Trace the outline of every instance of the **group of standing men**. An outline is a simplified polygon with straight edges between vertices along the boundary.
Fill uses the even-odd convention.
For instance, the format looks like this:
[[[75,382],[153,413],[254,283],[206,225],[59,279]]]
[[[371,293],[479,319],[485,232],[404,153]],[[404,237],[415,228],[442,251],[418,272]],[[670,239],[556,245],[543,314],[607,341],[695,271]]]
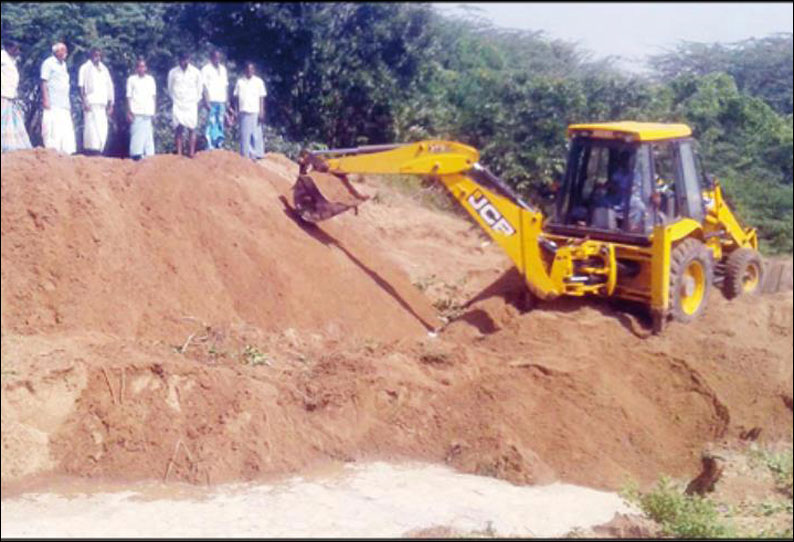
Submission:
[[[203,104],[208,111],[205,135],[209,149],[220,149],[225,139],[224,127],[238,119],[241,155],[255,159],[264,156],[263,134],[265,86],[263,80],[256,75],[253,62],[246,63],[244,75],[238,79],[233,91],[236,107],[228,101],[228,75],[218,50],[211,53],[209,62],[200,70],[190,63],[190,53],[181,54],[178,65],[169,71],[167,78],[167,91],[172,103],[172,126],[175,131],[176,153],[182,155],[184,147],[184,138],[188,140],[187,155],[195,155],[199,107]],[[44,146],[68,154],[77,152],[71,115],[70,78],[66,63],[68,49],[64,43],[55,43],[52,48],[52,55],[41,65],[42,135]],[[108,120],[113,115],[115,92],[112,78],[99,49],[92,49],[89,58],[78,70],[78,81],[84,114],[83,145],[85,154],[103,154],[107,142]],[[153,77],[148,74],[145,58],[138,57],[134,72],[126,81],[127,120],[130,124],[129,154],[134,160],[155,154],[153,119],[156,114],[157,85]],[[2,152],[31,148],[17,96],[19,76],[16,66],[19,50],[19,44],[7,42],[2,52]]]

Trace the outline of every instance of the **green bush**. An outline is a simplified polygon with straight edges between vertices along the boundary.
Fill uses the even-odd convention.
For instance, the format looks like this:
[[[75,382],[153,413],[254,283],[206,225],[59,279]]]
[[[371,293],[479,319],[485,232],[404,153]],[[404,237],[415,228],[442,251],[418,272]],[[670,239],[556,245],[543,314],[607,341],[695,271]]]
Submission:
[[[753,461],[765,465],[773,475],[777,488],[788,494],[790,498],[794,495],[794,459],[792,454],[792,450],[786,450],[779,452],[774,452],[766,449],[754,447],[751,451],[750,456]]]
[[[662,477],[654,489],[647,493],[643,493],[633,487],[624,491],[624,497],[631,502],[639,506],[645,514],[661,525],[663,534],[680,538],[721,538],[734,536],[732,527],[722,523],[721,519],[714,503],[706,498],[686,495],[681,487],[674,483],[667,477]]]
[[[615,68],[612,59],[590,61],[588,52],[575,43],[550,39],[541,32],[500,29],[474,14],[450,19],[426,3],[59,3],[8,2],[2,4],[2,36],[20,41],[20,99],[33,145],[40,145],[39,71],[54,39],[65,40],[71,51],[68,63],[74,79],[91,46],[100,45],[116,83],[116,104],[124,102],[124,79],[132,73],[135,57],[143,54],[158,85],[158,116],[155,120],[155,146],[159,153],[174,152],[173,131],[170,126],[170,100],[165,96],[166,76],[182,50],[191,50],[199,67],[214,47],[224,51],[232,82],[245,61],[253,59],[268,88],[265,150],[282,152],[293,159],[301,145],[343,147],[436,138],[456,139],[479,149],[483,163],[528,199],[544,194],[566,166],[566,126],[571,123],[622,120],[684,122],[692,126],[708,171],[722,180],[745,224],[757,227],[765,252],[792,252],[792,188],[794,163],[792,145],[792,35],[788,33],[728,45],[688,43],[652,59],[652,76],[628,75]],[[107,144],[109,155],[127,156],[129,135],[123,107],[118,107]],[[231,126],[225,148],[236,150],[236,128]],[[80,108],[73,111],[79,138]],[[74,106],[78,104],[76,87],[73,83]]]

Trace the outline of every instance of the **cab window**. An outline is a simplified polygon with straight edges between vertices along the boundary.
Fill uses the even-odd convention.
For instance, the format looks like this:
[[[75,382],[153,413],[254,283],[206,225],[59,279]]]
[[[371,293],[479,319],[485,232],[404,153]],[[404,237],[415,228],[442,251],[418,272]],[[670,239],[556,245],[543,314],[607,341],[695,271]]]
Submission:
[[[647,160],[636,160],[638,145],[617,140],[581,138],[575,138],[572,144],[564,190],[562,197],[559,201],[556,221],[562,224],[604,230],[639,232],[645,230],[644,225],[632,226],[628,223],[634,219],[633,214],[630,219],[629,204],[630,197],[636,191],[636,199],[646,198]]]
[[[682,190],[685,195],[685,215],[700,222],[704,219],[704,212],[702,190],[702,172],[699,171],[699,165],[697,161],[690,141],[681,141],[679,145],[682,173]]]
[[[678,199],[676,196],[676,179],[677,179],[674,147],[672,142],[659,142],[651,145],[653,169],[654,175],[654,189],[660,198],[660,210],[663,214],[664,218],[671,220],[678,216]]]

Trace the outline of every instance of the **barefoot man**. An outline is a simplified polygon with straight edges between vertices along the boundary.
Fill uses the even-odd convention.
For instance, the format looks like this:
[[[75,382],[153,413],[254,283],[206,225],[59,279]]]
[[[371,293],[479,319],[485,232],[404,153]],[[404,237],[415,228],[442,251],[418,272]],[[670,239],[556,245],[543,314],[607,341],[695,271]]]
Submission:
[[[201,73],[197,68],[190,63],[190,54],[186,52],[180,55],[179,64],[168,73],[168,92],[173,102],[172,111],[172,125],[175,129],[175,135],[176,153],[181,156],[183,148],[183,138],[186,130],[189,140],[189,156],[193,157],[195,153],[196,141],[195,131],[198,120],[198,105],[202,98],[203,84]]]
[[[86,154],[91,155],[101,155],[104,151],[106,145],[108,132],[108,116],[113,114],[114,100],[114,86],[108,69],[102,61],[102,53],[100,49],[95,48],[90,51],[90,58],[80,68],[78,75],[78,84],[83,102],[84,118],[83,146]]]
[[[74,130],[71,115],[70,92],[70,77],[65,60],[69,51],[64,43],[58,42],[52,46],[53,55],[46,59],[41,65],[41,87],[43,114],[42,121],[42,137],[45,148],[50,148],[66,154],[75,154],[76,148]]]

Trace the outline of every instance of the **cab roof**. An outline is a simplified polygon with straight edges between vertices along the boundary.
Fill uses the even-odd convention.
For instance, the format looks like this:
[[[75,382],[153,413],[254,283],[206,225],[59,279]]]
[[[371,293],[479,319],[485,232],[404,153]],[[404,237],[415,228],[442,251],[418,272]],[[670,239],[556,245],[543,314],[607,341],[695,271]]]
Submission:
[[[628,136],[640,141],[655,141],[689,137],[692,133],[691,129],[686,124],[622,121],[618,122],[573,124],[568,127],[568,136],[571,137],[578,134],[584,135],[584,131],[589,137],[612,139],[617,137]]]

